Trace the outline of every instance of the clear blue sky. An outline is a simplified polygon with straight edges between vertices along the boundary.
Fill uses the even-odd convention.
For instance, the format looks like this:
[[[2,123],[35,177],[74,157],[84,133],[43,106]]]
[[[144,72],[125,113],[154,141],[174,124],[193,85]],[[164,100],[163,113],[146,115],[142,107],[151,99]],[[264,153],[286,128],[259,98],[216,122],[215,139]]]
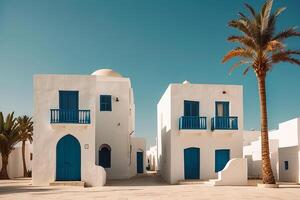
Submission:
[[[114,69],[123,75],[131,78],[135,94],[136,108],[136,135],[146,137],[149,143],[153,144],[156,133],[156,105],[169,83],[178,83],[186,79],[194,83],[242,84],[244,88],[244,101],[245,129],[259,128],[259,102],[255,77],[251,71],[245,78],[238,69],[229,77],[228,70],[232,63],[221,64],[222,56],[233,46],[226,41],[226,37],[235,32],[226,26],[229,20],[237,17],[238,11],[245,11],[243,5],[244,1],[234,0],[229,1],[211,0],[104,0],[58,0],[40,1],[0,0],[0,111],[7,112],[14,111],[18,114],[32,114],[33,108],[33,98],[32,79],[34,74],[54,73],[61,74],[89,74],[102,67]],[[300,115],[300,67],[287,64],[280,64],[274,68],[268,78],[268,104],[270,128],[276,128],[278,123]],[[282,28],[296,25],[300,26],[300,0],[275,0],[275,7],[287,6],[287,10],[280,16],[277,27]],[[286,41],[289,47],[300,49],[300,38]],[[247,0],[256,7],[261,4],[263,0]]]

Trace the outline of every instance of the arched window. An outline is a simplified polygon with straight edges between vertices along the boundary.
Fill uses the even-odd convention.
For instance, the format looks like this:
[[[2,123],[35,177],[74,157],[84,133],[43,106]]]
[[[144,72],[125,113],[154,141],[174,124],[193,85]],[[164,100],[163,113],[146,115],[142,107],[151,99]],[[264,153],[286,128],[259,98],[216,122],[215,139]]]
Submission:
[[[111,149],[109,145],[105,144],[104,144],[100,146],[99,151],[99,165],[105,168],[110,168],[111,166]]]

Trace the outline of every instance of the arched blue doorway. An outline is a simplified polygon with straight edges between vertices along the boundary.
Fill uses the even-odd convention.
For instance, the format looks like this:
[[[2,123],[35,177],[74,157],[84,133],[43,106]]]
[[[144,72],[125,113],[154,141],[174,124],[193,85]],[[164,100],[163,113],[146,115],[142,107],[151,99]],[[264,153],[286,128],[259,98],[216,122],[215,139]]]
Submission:
[[[59,181],[77,181],[81,180],[81,150],[79,141],[73,136],[71,135],[66,135],[59,140],[56,147],[56,180]]]
[[[193,148],[190,148],[184,149],[184,173],[185,179],[200,179],[200,150],[201,149],[192,147]]]

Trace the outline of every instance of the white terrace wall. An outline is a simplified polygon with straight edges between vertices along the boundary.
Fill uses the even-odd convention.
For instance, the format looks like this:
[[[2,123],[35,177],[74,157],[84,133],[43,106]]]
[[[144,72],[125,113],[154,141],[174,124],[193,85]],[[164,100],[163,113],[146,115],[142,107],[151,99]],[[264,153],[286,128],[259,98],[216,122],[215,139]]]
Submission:
[[[143,152],[143,170],[145,174],[146,172],[146,141],[144,138],[132,137],[131,138],[131,152],[130,169],[130,176],[133,176],[137,174],[137,152]]]

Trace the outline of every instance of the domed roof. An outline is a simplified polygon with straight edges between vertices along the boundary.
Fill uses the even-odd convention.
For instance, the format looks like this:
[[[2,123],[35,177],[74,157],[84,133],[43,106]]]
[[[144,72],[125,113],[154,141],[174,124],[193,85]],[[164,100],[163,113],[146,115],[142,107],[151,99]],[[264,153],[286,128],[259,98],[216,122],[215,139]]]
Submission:
[[[182,84],[189,84],[191,83],[187,80],[185,80],[185,82],[184,80]]]
[[[113,77],[122,77],[122,75],[117,72],[116,72],[111,69],[99,69],[101,70],[97,70],[91,74],[97,76]]]

